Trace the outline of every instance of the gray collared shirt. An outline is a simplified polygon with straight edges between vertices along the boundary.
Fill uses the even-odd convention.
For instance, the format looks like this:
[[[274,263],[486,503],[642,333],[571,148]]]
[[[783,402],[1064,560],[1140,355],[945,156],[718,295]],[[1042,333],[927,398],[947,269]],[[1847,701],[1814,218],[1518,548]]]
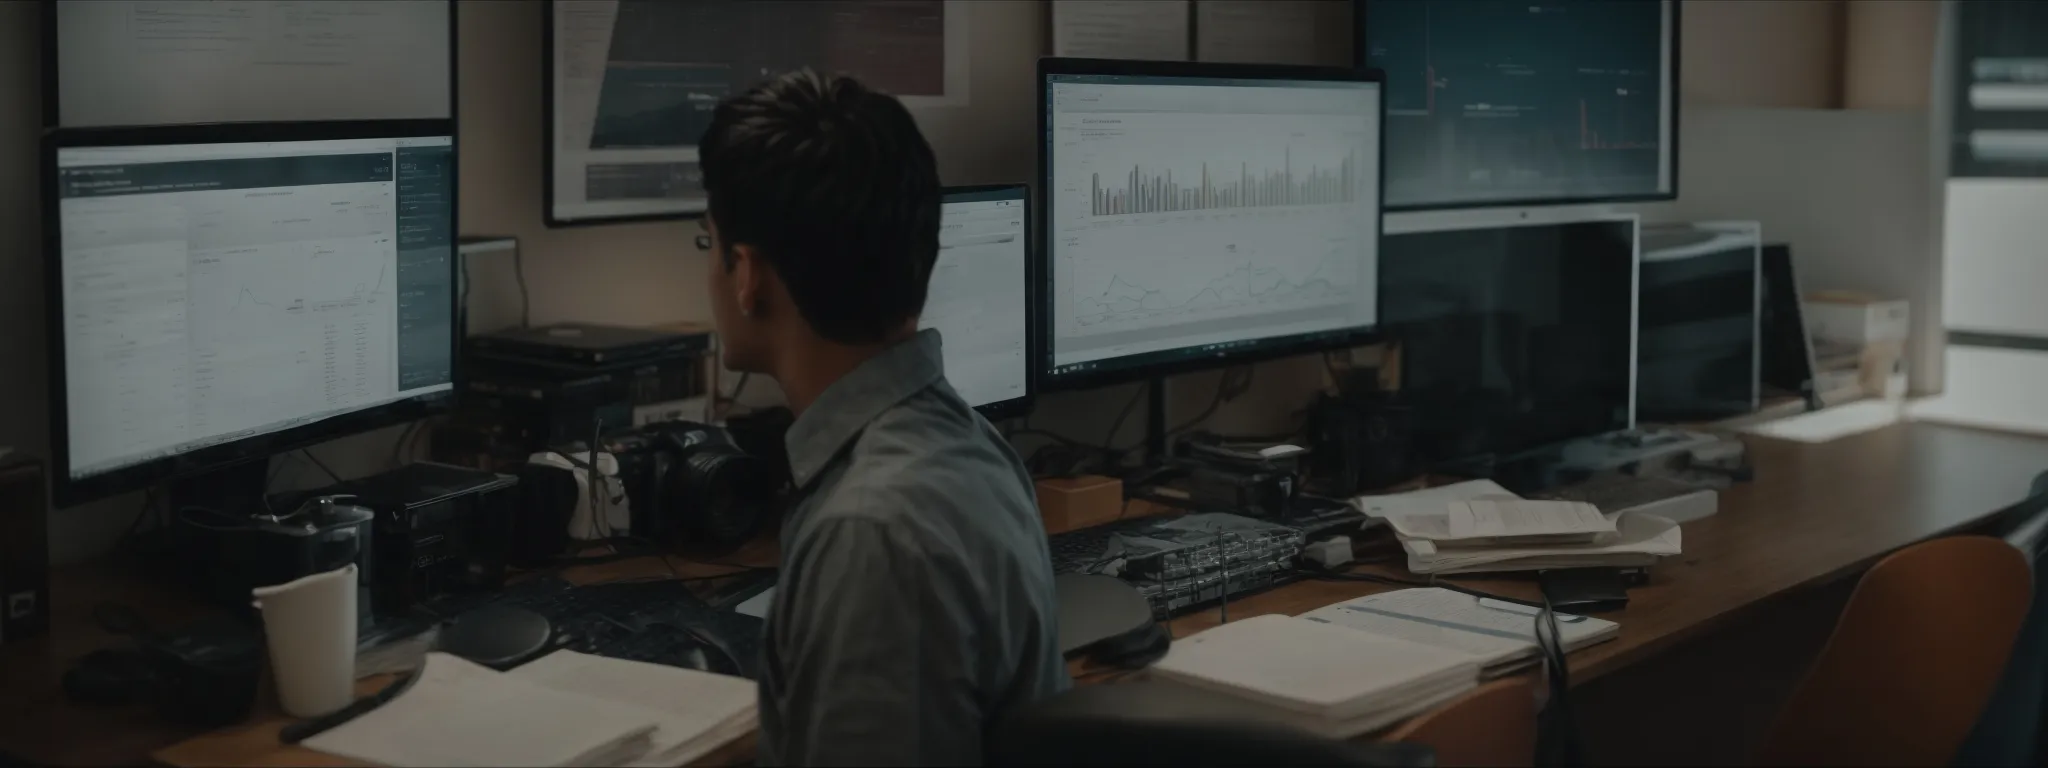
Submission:
[[[1028,473],[1002,437],[963,401],[942,376],[940,336],[929,329],[878,354],[829,387],[791,427],[786,442],[800,499],[783,524],[781,574],[770,614],[760,681],[761,761],[767,764],[978,765],[986,729],[1015,707],[1068,688],[1071,682],[1057,648],[1056,607],[1048,552]]]

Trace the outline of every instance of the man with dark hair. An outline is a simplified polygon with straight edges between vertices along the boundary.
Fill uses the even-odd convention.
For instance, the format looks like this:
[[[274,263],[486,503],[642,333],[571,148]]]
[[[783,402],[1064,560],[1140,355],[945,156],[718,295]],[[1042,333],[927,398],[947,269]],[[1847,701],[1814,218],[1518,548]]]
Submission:
[[[973,764],[981,762],[985,729],[1017,706],[1064,689],[1070,682],[1058,650],[1051,566],[1027,473],[1005,441],[958,396],[943,376],[939,334],[916,329],[938,248],[940,189],[932,151],[899,101],[848,79],[804,71],[782,76],[720,102],[699,145],[708,210],[699,246],[711,251],[708,286],[726,367],[774,377],[797,416],[786,440],[799,499],[783,522],[779,582],[769,617],[760,688],[761,758],[771,764]]]

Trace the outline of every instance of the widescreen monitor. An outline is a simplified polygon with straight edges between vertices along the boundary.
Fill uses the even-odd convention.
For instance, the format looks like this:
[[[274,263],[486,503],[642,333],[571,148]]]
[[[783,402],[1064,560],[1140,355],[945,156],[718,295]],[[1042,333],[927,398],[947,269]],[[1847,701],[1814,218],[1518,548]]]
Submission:
[[[348,433],[419,417],[451,402],[456,374],[455,159],[449,121],[217,126],[57,132],[45,140],[45,208],[53,345],[53,433],[58,497],[67,503],[192,475]]]
[[[1397,210],[1676,198],[1677,190],[1678,1],[1672,0],[1358,0],[1360,64],[1385,72],[1388,104],[1386,205]]]
[[[1477,223],[1470,214],[1390,217],[1382,262],[1383,332],[1397,348],[1401,398],[1415,409],[1412,453],[1426,470],[1452,462],[1484,457],[1505,458],[1550,445],[1633,427],[1635,362],[1637,217],[1547,208],[1524,215],[1504,212]]]
[[[948,188],[943,196],[939,255],[934,266],[919,327],[937,329],[941,335],[946,378],[967,403],[991,418],[1019,415],[1028,409],[1033,391],[1030,366],[1033,295],[1029,279],[1028,190],[1024,185]]]
[[[1367,338],[1378,317],[1382,84],[1374,73],[1325,68],[1055,59],[1040,61],[1042,244],[1046,355],[1042,369],[1047,389],[1081,387],[1355,344]]]

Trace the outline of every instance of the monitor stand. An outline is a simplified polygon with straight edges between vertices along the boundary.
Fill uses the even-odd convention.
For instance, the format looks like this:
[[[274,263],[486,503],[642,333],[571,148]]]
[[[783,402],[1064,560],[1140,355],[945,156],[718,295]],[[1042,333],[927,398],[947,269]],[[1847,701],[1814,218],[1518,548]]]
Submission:
[[[167,483],[166,499],[172,510],[190,507],[206,509],[237,516],[251,516],[265,512],[269,478],[269,460],[255,459]]]
[[[1146,381],[1147,414],[1144,440],[1145,462],[1148,467],[1155,467],[1164,463],[1168,457],[1167,448],[1165,396],[1165,378],[1154,376]]]

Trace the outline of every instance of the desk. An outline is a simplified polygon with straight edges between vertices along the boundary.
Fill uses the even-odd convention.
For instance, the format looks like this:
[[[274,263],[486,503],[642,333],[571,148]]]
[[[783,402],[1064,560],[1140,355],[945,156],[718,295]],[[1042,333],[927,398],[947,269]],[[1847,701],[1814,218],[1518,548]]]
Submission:
[[[1920,540],[1986,524],[2020,500],[2034,475],[2048,469],[2048,440],[1930,424],[1903,424],[1825,444],[1811,445],[1749,437],[1757,479],[1722,494],[1719,514],[1684,527],[1684,553],[1653,570],[1651,583],[1633,591],[1630,608],[1611,617],[1621,623],[1621,637],[1572,655],[1575,683],[1607,675],[1757,608],[1773,597],[1856,573],[1885,553]],[[150,755],[169,764],[291,764],[303,759],[263,738],[279,721],[225,731],[172,747],[193,734],[157,724],[141,713],[106,712],[70,705],[54,688],[64,662],[94,647],[75,644],[97,632],[84,627],[92,601],[108,594],[112,586],[74,587],[68,574],[58,585],[53,638],[0,652],[0,712],[0,750],[39,763],[135,763]],[[1300,612],[1387,588],[1352,582],[1303,582],[1232,602],[1231,616]],[[1214,609],[1172,621],[1173,634],[1183,636],[1218,623]],[[1523,581],[1470,579],[1464,583],[1509,594],[1532,595],[1533,585]],[[610,564],[604,578],[664,570],[652,561]]]

